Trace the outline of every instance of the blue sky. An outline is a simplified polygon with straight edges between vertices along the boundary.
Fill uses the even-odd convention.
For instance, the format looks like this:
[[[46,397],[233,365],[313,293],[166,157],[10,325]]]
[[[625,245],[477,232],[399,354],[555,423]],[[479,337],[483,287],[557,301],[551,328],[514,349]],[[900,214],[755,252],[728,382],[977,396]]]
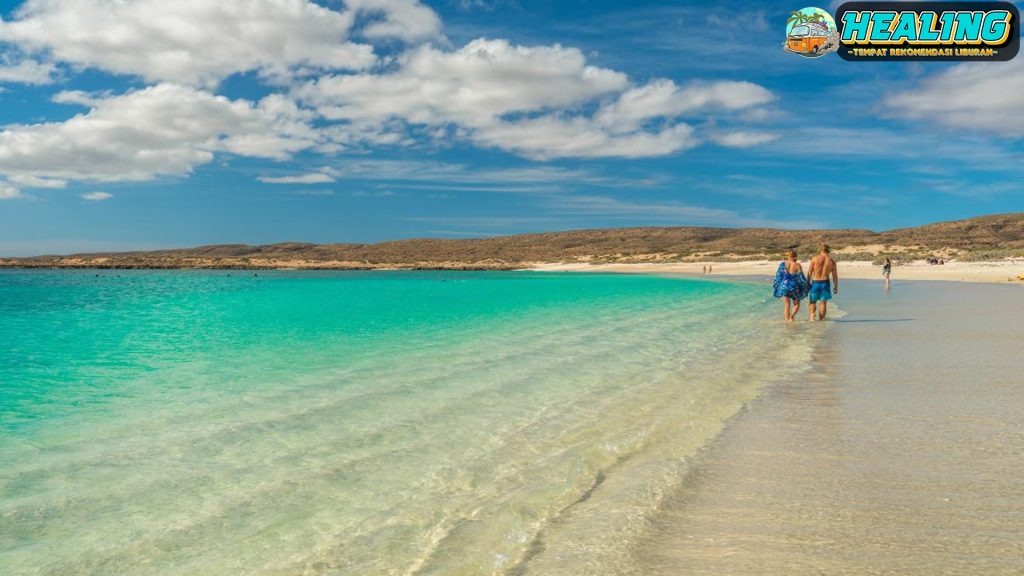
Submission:
[[[1007,63],[847,62],[833,55],[811,60],[781,51],[786,16],[802,6],[776,2],[629,2],[494,0],[361,0],[313,2],[309,0],[127,0],[31,0],[0,5],[0,255],[283,241],[366,242],[415,237],[464,237],[583,228],[649,225],[893,228],[991,213],[1024,211],[1024,56]]]

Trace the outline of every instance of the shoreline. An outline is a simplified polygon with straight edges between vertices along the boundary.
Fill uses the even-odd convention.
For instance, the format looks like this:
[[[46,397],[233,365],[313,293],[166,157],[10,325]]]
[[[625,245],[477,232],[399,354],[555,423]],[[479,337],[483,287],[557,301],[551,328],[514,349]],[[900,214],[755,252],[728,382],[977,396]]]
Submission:
[[[1021,336],[1020,326],[1005,321],[1023,307],[1011,289],[990,284],[914,281],[886,292],[873,283],[854,280],[838,299],[847,315],[833,321],[811,360],[816,369],[805,377],[770,386],[733,418],[695,462],[682,487],[668,497],[634,552],[646,562],[631,573],[653,576],[676,574],[683,568],[694,575],[917,574],[1020,574],[1024,567],[1023,484],[1015,472],[1024,461],[1018,445],[1024,430],[1014,410],[1024,398],[1016,380],[1013,345]],[[978,309],[973,302],[1001,299],[1012,309]]]
[[[761,260],[734,262],[652,263],[631,263],[593,264],[585,263],[539,264],[526,269],[533,271],[652,274],[683,274],[700,278],[733,277],[774,277],[778,262]],[[1024,261],[1015,260],[966,262],[950,261],[943,265],[930,265],[920,261],[900,265],[894,264],[891,278],[894,283],[902,281],[946,281],[980,283],[1024,285],[1018,277],[1024,275]],[[840,281],[847,279],[882,281],[881,267],[866,261],[843,261],[837,258],[839,267]],[[710,275],[701,273],[704,266],[711,266],[713,271]]]
[[[24,271],[63,270],[115,272],[130,271],[317,272],[378,272],[399,271],[498,272],[522,271],[678,275],[707,279],[773,278],[779,262],[763,260],[729,261],[601,263],[573,262],[478,263],[456,262],[420,262],[403,265],[346,263],[272,262],[225,263],[221,265],[120,265],[96,263],[69,263],[58,265],[34,265],[0,260],[0,270],[20,270]],[[891,281],[942,281],[1024,285],[1024,259],[982,261],[949,261],[942,265],[930,265],[922,261],[900,264],[894,263]],[[882,281],[881,267],[866,261],[844,261],[837,257],[841,279],[874,280]],[[712,267],[713,273],[701,273],[704,266]]]

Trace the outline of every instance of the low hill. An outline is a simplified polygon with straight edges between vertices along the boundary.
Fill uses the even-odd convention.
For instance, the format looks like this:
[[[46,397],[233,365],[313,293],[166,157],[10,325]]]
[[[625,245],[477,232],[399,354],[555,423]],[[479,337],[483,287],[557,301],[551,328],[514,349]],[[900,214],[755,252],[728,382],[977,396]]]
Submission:
[[[945,258],[985,259],[1024,255],[1024,213],[988,216],[880,232],[856,229],[824,230],[784,230],[760,228],[661,227],[583,230],[472,239],[412,239],[369,244],[334,244],[282,243],[258,246],[242,245],[218,245],[193,248],[142,252],[99,253],[0,259],[0,266],[17,267],[162,268],[241,268],[262,269],[285,268],[322,269],[423,268],[442,269],[515,269],[539,263],[570,262],[651,262],[774,259],[791,247],[806,255],[821,241],[829,242],[837,254],[846,259],[875,259],[886,256],[907,260],[934,255]]]

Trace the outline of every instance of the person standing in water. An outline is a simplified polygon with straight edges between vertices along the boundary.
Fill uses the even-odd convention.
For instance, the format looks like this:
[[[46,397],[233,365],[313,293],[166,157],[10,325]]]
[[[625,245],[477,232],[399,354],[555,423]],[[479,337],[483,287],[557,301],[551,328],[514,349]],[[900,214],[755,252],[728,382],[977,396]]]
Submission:
[[[811,260],[809,273],[811,284],[809,296],[810,321],[824,320],[827,312],[827,303],[833,295],[838,293],[839,281],[836,262],[830,255],[830,247],[823,242],[819,247],[819,254]]]
[[[884,280],[885,289],[890,289],[890,277],[892,265],[890,258],[886,258],[884,263],[882,267],[882,273]]]
[[[785,253],[785,260],[779,265],[773,285],[774,297],[783,299],[784,305],[784,317],[787,322],[792,322],[799,310],[801,300],[808,295],[809,284],[797,259],[797,252],[790,250]]]

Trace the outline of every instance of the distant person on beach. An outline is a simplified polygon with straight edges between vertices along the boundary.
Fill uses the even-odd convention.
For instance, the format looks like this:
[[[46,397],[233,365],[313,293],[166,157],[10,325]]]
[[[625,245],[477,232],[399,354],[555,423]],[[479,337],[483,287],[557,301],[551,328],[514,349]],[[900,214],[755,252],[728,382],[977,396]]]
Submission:
[[[892,265],[890,258],[886,258],[884,263],[882,267],[882,273],[884,280],[885,288],[888,289],[890,288],[890,277]]]
[[[819,247],[819,254],[811,260],[809,274],[811,283],[809,295],[810,309],[810,320],[824,320],[827,312],[827,303],[833,295],[838,293],[839,281],[836,262],[830,255],[830,247],[823,242]]]
[[[809,283],[803,272],[801,264],[797,261],[797,253],[791,250],[785,253],[785,260],[779,265],[773,285],[774,297],[783,299],[784,307],[784,317],[787,322],[792,322],[799,311],[801,300],[808,295]]]

